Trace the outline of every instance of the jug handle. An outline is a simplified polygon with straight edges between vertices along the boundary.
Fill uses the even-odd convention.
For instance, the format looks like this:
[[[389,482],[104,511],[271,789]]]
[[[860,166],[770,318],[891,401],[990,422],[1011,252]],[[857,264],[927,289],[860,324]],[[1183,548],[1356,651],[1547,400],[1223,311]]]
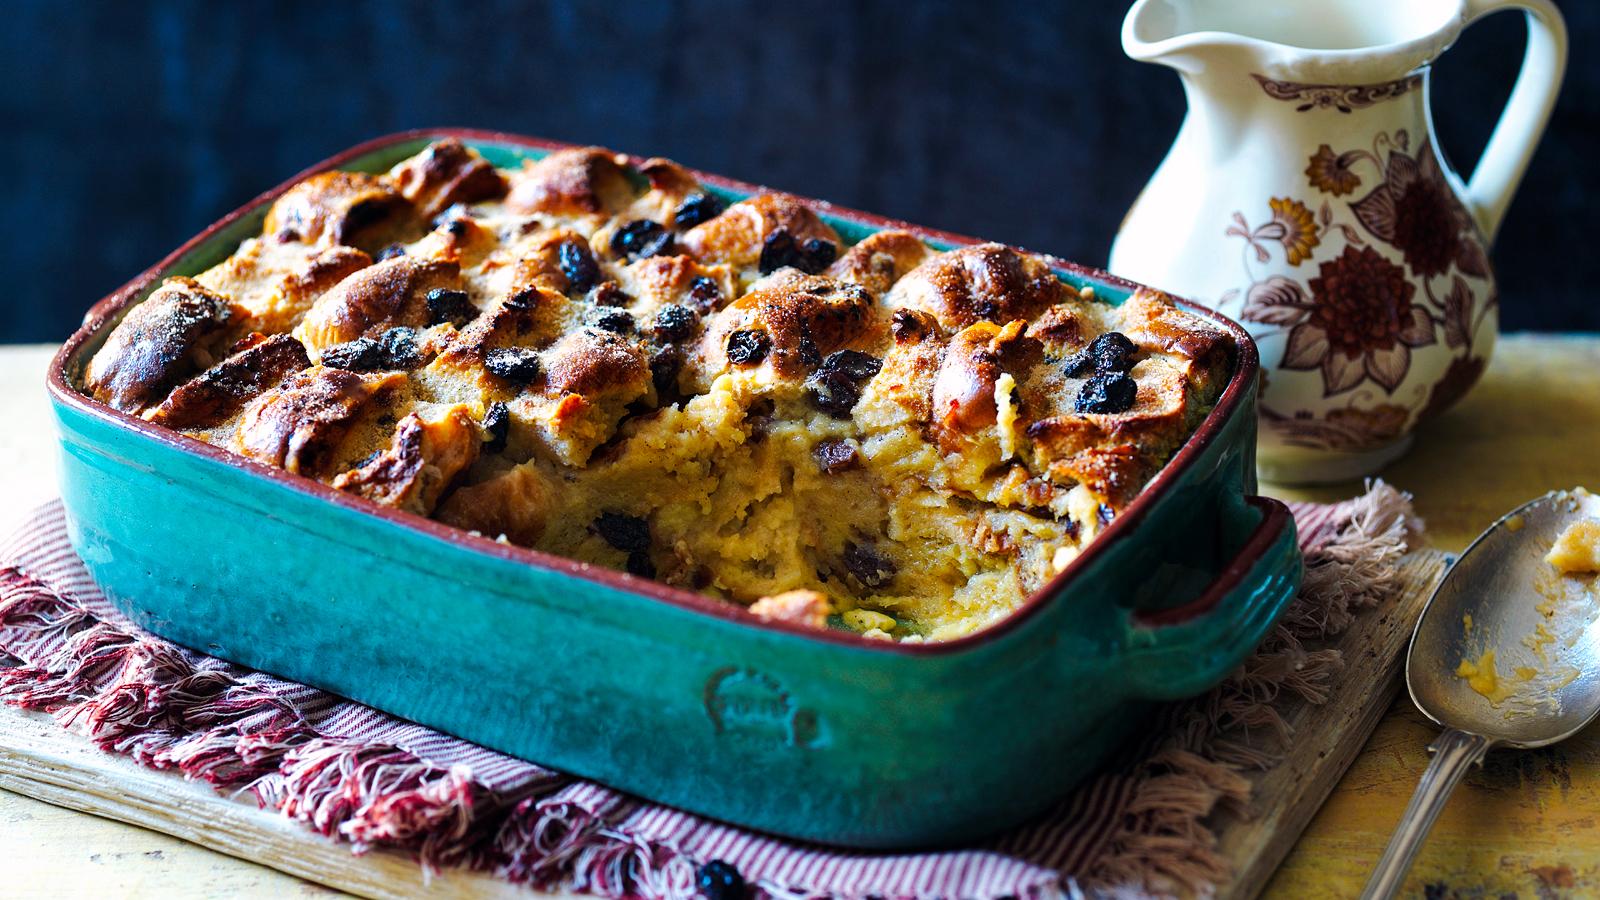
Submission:
[[[1469,206],[1484,237],[1492,242],[1548,121],[1565,72],[1569,38],[1562,15],[1550,0],[1467,0],[1465,20],[1469,25],[1483,17],[1502,10],[1519,10],[1525,12],[1528,30],[1526,50],[1520,72],[1506,106],[1466,187]]]

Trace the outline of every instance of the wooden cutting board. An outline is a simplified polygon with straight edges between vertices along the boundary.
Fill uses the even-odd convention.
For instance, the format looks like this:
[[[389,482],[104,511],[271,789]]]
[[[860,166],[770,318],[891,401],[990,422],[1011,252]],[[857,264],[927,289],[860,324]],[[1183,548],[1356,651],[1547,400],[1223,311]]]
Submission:
[[[423,885],[420,869],[406,856],[386,851],[353,856],[347,846],[316,835],[272,812],[258,809],[251,798],[230,799],[174,774],[147,769],[124,757],[98,751],[45,716],[0,705],[0,788],[50,803],[148,828],[356,895],[382,898],[414,895]],[[1234,878],[1220,887],[1219,897],[1255,898],[1366,741],[1398,691],[1402,657],[1411,628],[1445,566],[1446,556],[1433,550],[1410,554],[1402,570],[1402,591],[1390,607],[1361,614],[1334,645],[1343,651],[1347,666],[1334,683],[1326,705],[1297,703],[1279,709],[1294,731],[1293,747],[1278,765],[1257,775],[1251,806],[1243,815],[1228,815],[1218,822],[1221,851],[1233,862]],[[480,897],[527,896],[528,891],[483,875],[452,871],[436,876],[430,887],[455,895]]]

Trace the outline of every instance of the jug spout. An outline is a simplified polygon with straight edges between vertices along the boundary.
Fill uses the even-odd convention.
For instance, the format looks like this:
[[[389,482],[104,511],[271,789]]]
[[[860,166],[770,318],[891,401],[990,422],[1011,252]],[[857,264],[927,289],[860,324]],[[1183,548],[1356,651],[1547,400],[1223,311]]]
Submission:
[[[1166,64],[1189,76],[1203,77],[1209,74],[1251,72],[1273,79],[1352,84],[1379,82],[1399,78],[1430,62],[1451,44],[1465,23],[1462,0],[1250,0],[1137,0],[1125,19],[1121,38],[1126,53],[1136,60]]]

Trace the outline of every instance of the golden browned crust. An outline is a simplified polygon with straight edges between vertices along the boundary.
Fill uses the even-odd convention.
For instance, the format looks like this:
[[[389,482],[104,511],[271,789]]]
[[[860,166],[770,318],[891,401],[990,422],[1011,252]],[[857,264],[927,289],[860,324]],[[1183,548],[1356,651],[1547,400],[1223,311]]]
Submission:
[[[450,206],[500,198],[506,193],[507,184],[503,176],[477,153],[467,148],[458,139],[450,138],[433,143],[421,153],[404,161],[393,169],[390,174],[396,188],[415,208],[422,219],[431,220]]]
[[[591,328],[583,328],[563,336],[544,355],[547,373],[546,386],[549,393],[597,397],[621,390],[628,393],[639,393],[648,383],[648,372],[642,351],[634,342],[614,333]]]
[[[998,244],[984,244],[955,250],[934,256],[901,278],[884,298],[890,308],[919,310],[932,314],[944,328],[954,331],[983,320],[1003,324],[1017,319],[1031,320],[1049,307],[1073,298],[1073,291],[1055,275],[1044,261]]]
[[[274,202],[265,220],[263,232],[270,239],[301,242],[315,246],[338,244],[363,246],[370,234],[398,217],[409,214],[410,208],[404,197],[390,182],[378,176],[360,173],[335,171],[316,174],[297,184]]]
[[[521,214],[548,214],[561,217],[603,216],[622,210],[633,199],[634,191],[615,155],[596,146],[557,151],[511,175],[509,192],[505,202],[508,210]]]
[[[313,353],[397,326],[419,327],[428,322],[427,293],[435,289],[456,289],[460,286],[459,266],[455,263],[401,256],[356,271],[324,294],[313,304],[294,333]]]
[[[286,334],[266,335],[254,332],[238,343],[227,358],[171,391],[163,401],[145,416],[152,422],[174,429],[197,429],[216,425],[240,410],[243,405],[279,383],[285,378],[309,366],[311,362],[299,341]]]
[[[1017,319],[1002,327],[986,321],[974,323],[950,339],[933,385],[932,404],[934,424],[948,431],[965,434],[995,425],[997,410],[996,391],[1001,375],[1019,373],[1040,356],[1039,343],[1024,336],[1024,323]]]
[[[241,419],[234,449],[243,456],[293,472],[315,476],[322,474],[335,447],[367,405],[382,391],[392,390],[405,380],[398,373],[360,374],[316,365],[296,374],[247,406]]]
[[[378,176],[328,174],[295,186],[274,205],[265,234],[195,280],[173,279],[130,313],[90,363],[84,389],[110,404],[364,498],[484,534],[752,604],[756,614],[821,628],[828,620],[873,636],[948,638],[996,620],[1068,563],[1150,481],[1215,402],[1232,366],[1230,337],[1153,291],[1139,291],[1118,309],[1066,285],[1043,260],[993,243],[937,253],[908,232],[883,231],[848,249],[806,203],[766,193],[727,207],[676,163],[651,159],[630,175],[622,157],[594,147],[560,152],[503,177],[466,146],[448,140]]]
[[[332,483],[335,488],[422,515],[431,513],[441,495],[479,455],[480,439],[478,426],[463,407],[453,407],[431,422],[415,412],[405,416],[396,427],[390,446],[357,468],[338,475]]]
[[[232,302],[189,278],[170,278],[159,287],[146,300],[132,308],[89,362],[84,383],[94,397],[122,411],[138,411],[157,401],[181,379],[211,364],[211,350],[221,343],[225,329],[236,317]]]
[[[502,536],[514,543],[525,546],[534,546],[543,534],[549,512],[550,488],[532,465],[522,465],[504,471],[476,484],[465,485],[450,493],[437,510],[437,518],[447,524],[483,534],[492,538]]]
[[[871,234],[852,247],[830,266],[826,274],[833,278],[858,284],[875,295],[882,295],[904,276],[928,259],[935,252],[923,242],[906,231],[888,230]]]

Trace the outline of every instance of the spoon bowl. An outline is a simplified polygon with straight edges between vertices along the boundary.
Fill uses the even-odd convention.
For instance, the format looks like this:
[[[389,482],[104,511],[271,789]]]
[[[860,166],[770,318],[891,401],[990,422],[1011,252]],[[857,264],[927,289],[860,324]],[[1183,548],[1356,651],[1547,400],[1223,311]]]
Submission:
[[[1419,617],[1406,660],[1406,685],[1417,707],[1445,730],[1430,747],[1433,757],[1363,893],[1363,898],[1394,897],[1425,837],[1457,782],[1493,747],[1534,748],[1557,742],[1579,731],[1600,713],[1600,609],[1595,592],[1600,575],[1562,575],[1546,558],[1561,532],[1582,519],[1600,519],[1600,497],[1578,489],[1548,493],[1507,514],[1476,539],[1450,569]]]
[[[1488,737],[1496,745],[1530,749],[1559,741],[1579,731],[1600,713],[1600,621],[1593,600],[1584,597],[1593,579],[1559,575],[1545,558],[1561,531],[1580,518],[1600,519],[1600,497],[1584,491],[1557,491],[1531,501],[1496,522],[1468,548],[1436,590],[1417,623],[1406,661],[1406,680],[1411,697],[1421,712],[1440,725]],[[1497,706],[1457,671],[1462,660],[1475,664],[1493,651],[1496,680],[1511,691]],[[1534,673],[1519,680],[1517,670]]]

